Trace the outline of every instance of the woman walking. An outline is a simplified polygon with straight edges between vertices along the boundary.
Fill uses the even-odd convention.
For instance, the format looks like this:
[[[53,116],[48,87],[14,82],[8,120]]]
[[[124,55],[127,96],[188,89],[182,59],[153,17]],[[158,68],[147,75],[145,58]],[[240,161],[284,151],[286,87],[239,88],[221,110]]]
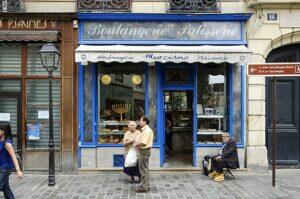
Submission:
[[[10,123],[6,122],[0,122],[0,189],[4,194],[5,199],[13,199],[15,198],[11,189],[10,190],[9,182],[9,178],[10,174],[13,170],[15,168],[18,177],[20,180],[23,176],[23,174],[20,169],[14,150],[12,146],[12,135],[11,130]]]
[[[129,151],[133,146],[133,143],[141,141],[140,140],[141,132],[135,128],[137,128],[137,126],[136,122],[132,121],[130,121],[128,125],[129,130],[125,133],[123,140],[125,147],[125,155],[124,153],[125,159]],[[138,183],[140,180],[140,175],[138,163],[137,164],[137,165],[133,167],[125,167],[124,165],[124,173],[130,176],[130,183],[135,183],[134,176],[138,176]]]

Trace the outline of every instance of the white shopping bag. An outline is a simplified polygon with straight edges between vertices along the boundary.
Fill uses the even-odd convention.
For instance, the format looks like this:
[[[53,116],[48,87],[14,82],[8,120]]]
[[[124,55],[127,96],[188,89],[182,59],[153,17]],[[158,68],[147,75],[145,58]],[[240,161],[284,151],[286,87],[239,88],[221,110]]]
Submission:
[[[132,147],[129,151],[126,157],[124,166],[127,167],[133,167],[137,165],[137,153],[136,149]]]

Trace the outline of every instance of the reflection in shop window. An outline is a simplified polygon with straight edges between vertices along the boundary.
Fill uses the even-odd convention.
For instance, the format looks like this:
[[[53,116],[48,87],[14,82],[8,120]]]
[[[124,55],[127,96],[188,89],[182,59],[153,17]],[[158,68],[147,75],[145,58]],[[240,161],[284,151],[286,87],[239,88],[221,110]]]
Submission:
[[[198,67],[198,94],[197,115],[198,125],[197,136],[198,144],[208,144],[221,143],[222,139],[221,135],[223,131],[228,131],[227,122],[227,90],[226,84],[227,80],[227,64],[207,64]]]
[[[110,64],[104,63],[100,63],[98,67],[98,108],[99,106],[98,141],[99,144],[120,144],[122,141],[124,133],[128,130],[127,125],[130,120],[137,121],[145,114],[145,66],[142,64],[124,64],[116,63]],[[119,80],[122,75],[122,81]]]

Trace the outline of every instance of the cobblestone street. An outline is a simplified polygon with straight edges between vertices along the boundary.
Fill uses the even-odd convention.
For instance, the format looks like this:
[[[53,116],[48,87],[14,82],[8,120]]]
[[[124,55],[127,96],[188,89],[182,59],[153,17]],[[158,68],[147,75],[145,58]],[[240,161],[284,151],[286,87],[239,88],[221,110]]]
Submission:
[[[300,194],[300,170],[283,170],[277,170],[277,180],[276,188],[271,187],[271,171],[268,173],[250,173],[245,171],[233,172],[237,180],[227,177],[226,181],[219,183],[214,182],[199,172],[151,172],[151,191],[148,193],[135,193],[134,189],[136,185],[129,184],[125,175],[120,172],[101,172],[97,174],[62,175],[58,174],[56,177],[57,186],[50,188],[47,185],[47,175],[35,174],[26,174],[24,179],[19,181],[15,175],[11,175],[11,185],[17,199],[27,199],[31,198],[35,199],[58,198],[72,198],[76,199],[95,198],[120,199],[131,198],[143,198],[147,199],[154,198],[156,199],[161,198],[165,199],[182,198],[258,198],[299,198]],[[0,198],[4,198],[1,193]]]

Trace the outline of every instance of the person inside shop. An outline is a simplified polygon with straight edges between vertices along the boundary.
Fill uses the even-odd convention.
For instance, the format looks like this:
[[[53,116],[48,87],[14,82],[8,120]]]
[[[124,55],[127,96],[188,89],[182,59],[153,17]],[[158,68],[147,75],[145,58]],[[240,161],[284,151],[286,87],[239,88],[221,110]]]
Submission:
[[[133,144],[133,146],[139,150],[138,157],[139,155],[139,167],[141,175],[141,181],[139,187],[136,188],[136,192],[141,192],[139,193],[151,191],[150,190],[150,184],[149,180],[150,180],[149,170],[148,165],[149,167],[149,161],[151,153],[151,149],[153,144],[154,134],[152,130],[148,125],[149,125],[150,121],[146,116],[142,116],[140,122],[141,132],[141,139],[139,143],[138,142]]]
[[[221,148],[219,153],[211,158],[211,173],[209,173],[209,177],[213,178],[216,182],[224,181],[223,167],[224,168],[236,169],[239,168],[239,161],[238,157],[237,146],[235,140],[231,138],[228,132],[223,132],[222,135],[223,144]]]
[[[0,122],[0,189],[4,194],[5,199],[13,199],[15,198],[9,184],[9,177],[14,168],[19,179],[23,178],[23,174],[21,170],[12,145],[12,138],[11,127],[9,122]]]
[[[123,140],[123,142],[125,146],[125,150],[124,157],[126,158],[127,155],[129,151],[133,146],[133,143],[138,142],[140,142],[141,133],[138,129],[137,131],[137,125],[135,121],[130,121],[128,125],[128,128],[129,130],[125,132]],[[124,165],[124,170],[123,168],[124,173],[128,175],[130,179],[130,183],[140,182],[140,175],[138,163],[137,164],[137,165],[133,167],[125,167]],[[138,177],[138,181],[135,181],[134,176]]]
[[[165,121],[165,141],[168,149],[166,155],[166,157],[172,156],[174,154],[173,147],[173,130],[174,122],[171,112],[166,112]]]

